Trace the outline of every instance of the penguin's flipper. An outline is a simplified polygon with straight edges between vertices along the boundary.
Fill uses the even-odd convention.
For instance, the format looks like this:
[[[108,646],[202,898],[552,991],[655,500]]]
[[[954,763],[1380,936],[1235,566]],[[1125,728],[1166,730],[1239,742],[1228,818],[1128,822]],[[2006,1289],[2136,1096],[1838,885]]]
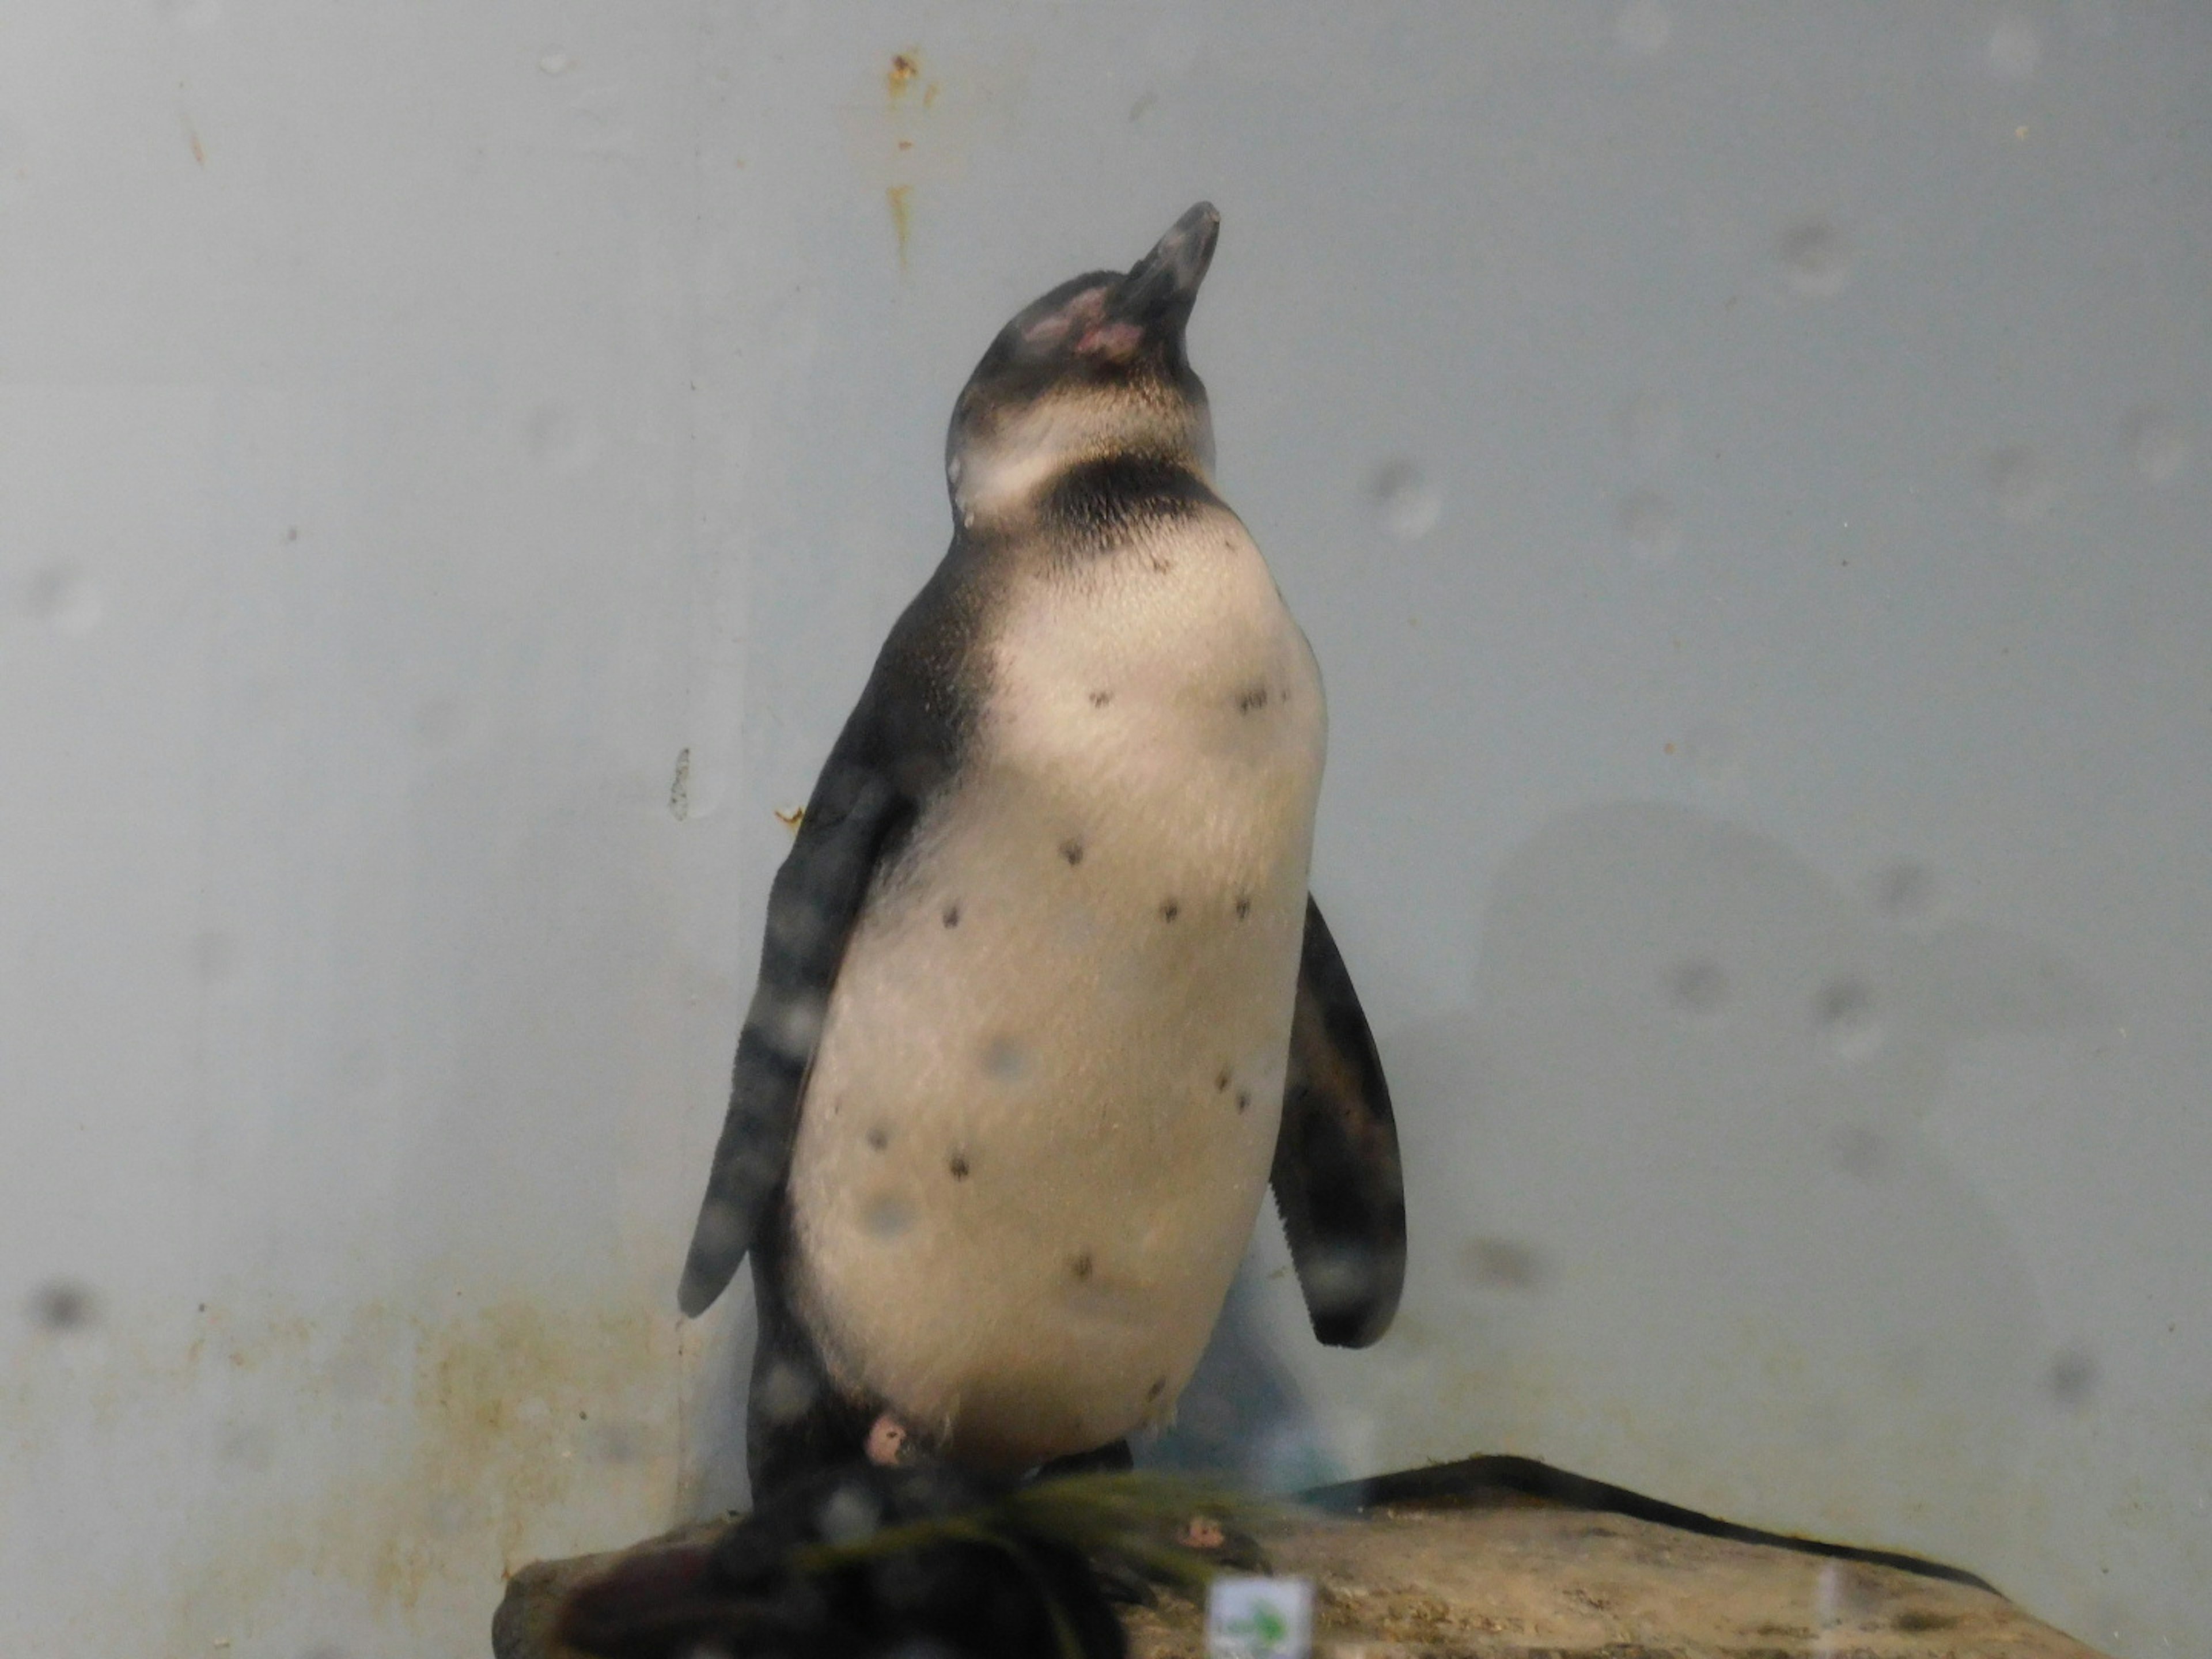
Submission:
[[[1393,1319],[1403,1284],[1407,1237],[1401,1167],[1391,1106],[1376,1048],[1353,986],[1316,904],[1308,899],[1281,1127],[1270,1180],[1316,1338],[1330,1346],[1364,1347],[1381,1338]]]
[[[971,688],[957,670],[976,620],[972,554],[957,537],[951,553],[895,624],[860,699],[836,742],[805,808],[795,841],[770,888],[758,981],[736,1049],[731,1099],[678,1291],[681,1310],[695,1316],[714,1303],[753,1244],[785,1184],[808,1074],[847,945],[881,866],[897,857],[922,807],[951,774],[971,715]]]
[[[870,763],[862,726],[871,704],[865,699],[818,781],[794,844],[770,887],[760,975],[736,1050],[731,1098],[679,1289],[679,1306],[687,1316],[700,1315],[717,1298],[756,1240],[763,1218],[785,1181],[805,1085],[837,969],[879,859],[901,827],[911,819],[912,802],[886,767]]]

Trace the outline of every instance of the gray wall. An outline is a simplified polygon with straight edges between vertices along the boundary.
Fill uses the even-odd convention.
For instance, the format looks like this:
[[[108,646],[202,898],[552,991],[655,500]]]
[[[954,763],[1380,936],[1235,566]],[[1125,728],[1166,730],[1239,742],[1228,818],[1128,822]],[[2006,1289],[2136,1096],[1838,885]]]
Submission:
[[[1746,1522],[1942,1556],[2127,1659],[2212,1648],[2212,15],[2196,4],[1206,6],[517,4],[330,9],[223,0],[22,0],[7,16],[0,87],[0,1644],[12,1656],[147,1651],[319,1659],[471,1649],[512,1564],[625,1539],[730,1497],[743,1305],[683,1326],[672,1297],[787,808],[799,803],[885,628],[945,538],[938,452],[952,392],[1005,315],[1066,274],[1128,260],[1201,194],[1226,222],[1192,348],[1215,393],[1223,489],[1251,524],[1323,661],[1334,720],[1316,880],[1377,1023],[1412,1153],[1415,1272],[1398,1330],[1370,1355],[1316,1351],[1264,1224],[1221,1358],[1158,1456],[1202,1455],[1240,1410],[1245,1459],[1285,1479],[1511,1450]]]

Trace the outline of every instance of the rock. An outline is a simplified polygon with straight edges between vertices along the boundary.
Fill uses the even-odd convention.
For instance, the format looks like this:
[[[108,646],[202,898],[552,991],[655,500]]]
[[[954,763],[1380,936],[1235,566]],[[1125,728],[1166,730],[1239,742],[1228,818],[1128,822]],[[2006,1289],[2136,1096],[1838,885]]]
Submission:
[[[1990,1591],[1891,1567],[1711,1537],[1625,1516],[1508,1500],[1461,1507],[1389,1506],[1346,1521],[1318,1520],[1266,1538],[1275,1571],[1316,1581],[1316,1651],[1341,1659],[1796,1659],[1808,1652],[1835,1659],[2098,1659],[2093,1650],[2040,1624]],[[1165,1603],[1130,1615],[1133,1659],[1200,1659],[1205,1646],[1197,1608]]]
[[[492,1647],[495,1659],[589,1659],[554,1638],[553,1629],[562,1602],[571,1589],[614,1565],[634,1550],[656,1548],[713,1534],[724,1524],[719,1520],[682,1528],[625,1549],[532,1564],[513,1575],[492,1623]]]
[[[1894,1566],[1831,1557],[1778,1545],[1718,1538],[1614,1513],[1565,1507],[1494,1492],[1475,1500],[1387,1504],[1349,1518],[1304,1514],[1262,1534],[1275,1571],[1316,1582],[1316,1652],[1338,1659],[1795,1659],[1808,1653],[1840,1659],[2096,1659],[2094,1651],[2030,1618],[1992,1591]],[[514,1576],[493,1625],[495,1659],[586,1659],[550,1641],[554,1612],[566,1590],[621,1559],[619,1552],[536,1565]],[[1133,1659],[1203,1659],[1202,1609],[1185,1598],[1164,1595],[1157,1606],[1128,1612]],[[658,1547],[701,1529],[689,1528],[650,1542]]]

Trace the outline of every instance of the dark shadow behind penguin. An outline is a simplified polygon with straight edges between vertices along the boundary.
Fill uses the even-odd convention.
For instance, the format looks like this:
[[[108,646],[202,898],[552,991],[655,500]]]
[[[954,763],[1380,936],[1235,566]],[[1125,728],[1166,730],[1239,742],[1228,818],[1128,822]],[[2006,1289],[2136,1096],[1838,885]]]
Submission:
[[[749,1401],[747,1467],[759,1504],[848,1465],[921,1458],[993,1481],[1066,1462],[1125,1462],[1129,1432],[1166,1421],[1206,1343],[1249,1234],[1263,1186],[1273,1186],[1316,1335],[1332,1346],[1365,1346],[1388,1328],[1403,1282],[1405,1219],[1396,1136],[1378,1056],[1350,978],[1306,884],[1326,726],[1317,669],[1248,533],[1212,488],[1212,423],[1183,332],[1214,246],[1218,216],[1200,204],[1128,272],[1080,276],[1028,306],[999,334],[957,400],[946,447],[956,530],[945,560],[896,623],[823,769],[770,893],[758,986],[738,1040],[731,1102],[680,1287],[685,1313],[703,1313],[750,1254],[760,1325]]]

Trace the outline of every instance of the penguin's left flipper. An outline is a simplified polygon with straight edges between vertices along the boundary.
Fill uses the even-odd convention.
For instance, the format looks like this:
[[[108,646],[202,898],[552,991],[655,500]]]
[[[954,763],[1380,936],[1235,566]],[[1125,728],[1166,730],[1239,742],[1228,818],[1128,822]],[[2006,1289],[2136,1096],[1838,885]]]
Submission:
[[[1327,1346],[1364,1348],[1384,1334],[1395,1314],[1403,1286],[1407,1239],[1401,1168],[1392,1109],[1376,1048],[1352,981],[1317,906],[1309,896],[1293,1020],[1285,1103],[1270,1180],[1315,1334]]]
[[[771,885],[760,977],[736,1049],[730,1103],[679,1288],[679,1306],[694,1317],[715,1301],[754,1242],[764,1213],[785,1182],[801,1099],[833,983],[885,842],[910,814],[911,804],[884,769],[866,763],[850,750],[864,749],[849,726],[810,799],[796,841]]]
[[[770,889],[760,978],[736,1051],[730,1103],[679,1288],[679,1306],[689,1316],[701,1314],[719,1297],[750,1247],[785,1181],[805,1085],[834,981],[880,857],[912,816],[913,799],[896,784],[890,769],[868,762],[869,744],[860,731],[871,704],[865,698],[817,784],[794,843]]]
[[[945,665],[959,661],[975,614],[971,566],[957,541],[954,550],[896,623],[808,799],[795,841],[770,888],[757,988],[738,1038],[729,1107],[678,1291],[681,1310],[696,1317],[716,1300],[758,1237],[784,1189],[807,1078],[848,943],[880,867],[897,858],[923,807],[952,770],[969,715],[967,687]]]

